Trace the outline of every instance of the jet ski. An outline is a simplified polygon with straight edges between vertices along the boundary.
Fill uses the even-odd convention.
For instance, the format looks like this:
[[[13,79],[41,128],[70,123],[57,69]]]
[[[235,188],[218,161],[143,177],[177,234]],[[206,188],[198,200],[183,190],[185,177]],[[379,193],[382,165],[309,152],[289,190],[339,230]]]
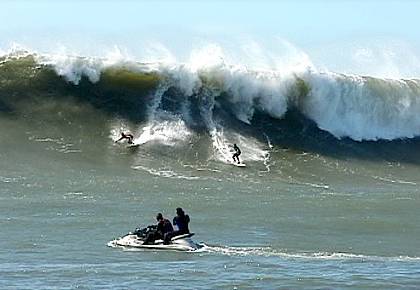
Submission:
[[[172,238],[169,244],[164,244],[162,239],[155,240],[153,244],[144,244],[144,241],[148,233],[155,230],[157,226],[149,226],[145,228],[136,228],[134,232],[130,232],[124,236],[109,242],[107,246],[113,247],[136,248],[145,249],[164,250],[187,251],[194,251],[199,249],[204,246],[193,241],[191,238],[194,234],[194,233],[185,234],[172,237]]]

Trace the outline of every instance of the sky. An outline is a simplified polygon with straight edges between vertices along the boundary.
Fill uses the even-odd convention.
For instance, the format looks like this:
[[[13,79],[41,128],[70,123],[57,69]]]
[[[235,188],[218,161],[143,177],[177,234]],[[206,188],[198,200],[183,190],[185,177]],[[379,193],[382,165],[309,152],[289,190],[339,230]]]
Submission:
[[[54,51],[59,49],[78,54],[105,54],[116,47],[135,58],[141,58],[154,53],[157,59],[159,55],[170,54],[180,60],[186,60],[194,48],[207,45],[218,45],[238,62],[246,58],[249,51],[258,52],[260,58],[270,61],[277,58],[293,56],[299,58],[303,55],[318,67],[341,72],[371,74],[387,77],[401,77],[420,76],[420,16],[420,1],[355,0],[335,1],[331,0],[251,1],[228,0],[224,1],[174,1],[149,0],[145,1],[77,0],[0,0],[1,11],[5,11],[0,20],[0,49],[5,50],[15,44],[42,52]]]

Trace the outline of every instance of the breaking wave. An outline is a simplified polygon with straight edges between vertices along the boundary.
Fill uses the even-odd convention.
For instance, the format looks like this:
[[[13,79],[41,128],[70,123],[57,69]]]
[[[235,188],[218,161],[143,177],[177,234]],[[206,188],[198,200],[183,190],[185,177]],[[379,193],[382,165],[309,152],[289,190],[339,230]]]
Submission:
[[[114,139],[122,129],[129,128],[128,121],[143,125],[134,129],[137,143],[157,142],[169,145],[190,142],[194,132],[204,132],[210,136],[216,159],[225,160],[230,158],[232,149],[228,144],[239,142],[249,147],[243,158],[250,160],[265,160],[269,157],[267,148],[279,138],[305,134],[330,138],[338,140],[349,138],[356,141],[374,141],[413,138],[420,135],[420,79],[385,79],[318,71],[310,65],[303,69],[284,71],[254,70],[241,66],[228,64],[222,58],[209,64],[185,63],[173,64],[136,62],[119,58],[95,58],[75,56],[56,56],[17,51],[0,56],[0,113],[12,115],[18,114],[29,106],[41,107],[42,102],[75,100],[79,104],[85,104],[109,114],[116,122],[109,136]],[[265,145],[259,146],[261,139]]]

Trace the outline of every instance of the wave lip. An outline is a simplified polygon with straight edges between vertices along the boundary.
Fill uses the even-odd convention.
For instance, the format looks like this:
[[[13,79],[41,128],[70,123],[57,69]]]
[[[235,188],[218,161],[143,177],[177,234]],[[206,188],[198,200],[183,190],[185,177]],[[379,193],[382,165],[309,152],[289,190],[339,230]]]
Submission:
[[[420,80],[393,80],[359,76],[343,75],[328,73],[329,74],[306,75],[306,81],[310,87],[310,92],[300,108],[302,112],[317,124],[319,128],[327,131],[338,138],[349,137],[357,141],[382,139],[389,140],[401,138],[412,138],[420,134],[420,119],[417,113],[420,109]]]

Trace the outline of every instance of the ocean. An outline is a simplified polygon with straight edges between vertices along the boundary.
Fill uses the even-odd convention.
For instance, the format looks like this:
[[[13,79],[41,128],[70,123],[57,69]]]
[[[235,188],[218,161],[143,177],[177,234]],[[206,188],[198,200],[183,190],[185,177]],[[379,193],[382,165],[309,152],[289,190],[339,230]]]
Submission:
[[[0,289],[208,289],[418,289],[420,285],[419,215],[420,201],[420,116],[420,79],[387,79],[308,69],[286,72],[256,70],[224,63],[198,67],[183,63],[167,64],[68,55],[57,57],[24,51],[15,51],[0,58]],[[108,242],[138,227],[155,223],[154,218],[159,211],[171,220],[177,207],[182,207],[191,218],[190,228],[196,235],[192,238],[205,246],[196,252],[151,251],[108,247]],[[247,165],[243,169],[230,164],[234,142],[242,149],[241,161]],[[125,142],[115,143],[121,132],[131,132],[138,147],[129,149]]]

